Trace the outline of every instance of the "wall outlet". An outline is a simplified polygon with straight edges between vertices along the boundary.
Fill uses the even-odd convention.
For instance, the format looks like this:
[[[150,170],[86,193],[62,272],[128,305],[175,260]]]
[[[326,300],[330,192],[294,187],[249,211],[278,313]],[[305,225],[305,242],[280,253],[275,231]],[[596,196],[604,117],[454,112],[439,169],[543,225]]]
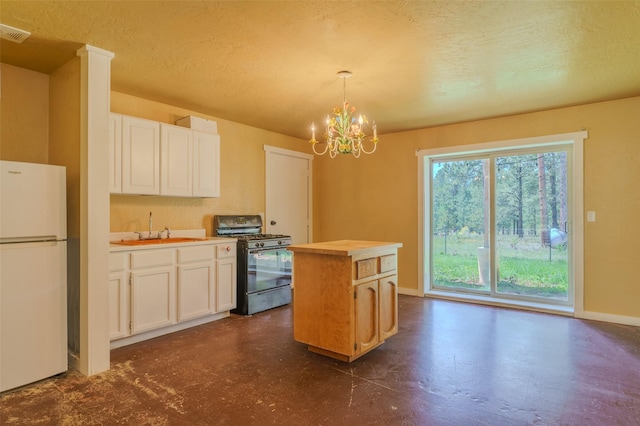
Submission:
[[[596,222],[596,212],[594,211],[587,211],[587,222]]]

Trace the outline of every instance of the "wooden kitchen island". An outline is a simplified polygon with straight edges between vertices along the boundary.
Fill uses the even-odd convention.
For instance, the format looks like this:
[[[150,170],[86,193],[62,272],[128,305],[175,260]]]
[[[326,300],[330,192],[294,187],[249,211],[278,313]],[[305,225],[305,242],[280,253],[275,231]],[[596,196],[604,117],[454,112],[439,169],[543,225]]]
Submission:
[[[348,240],[333,241],[289,246],[288,250],[294,252],[293,278],[294,340],[308,345],[309,350],[344,361],[350,362],[380,345],[389,337],[397,333],[398,326],[397,297],[398,292],[397,269],[397,248],[402,247],[402,243]]]

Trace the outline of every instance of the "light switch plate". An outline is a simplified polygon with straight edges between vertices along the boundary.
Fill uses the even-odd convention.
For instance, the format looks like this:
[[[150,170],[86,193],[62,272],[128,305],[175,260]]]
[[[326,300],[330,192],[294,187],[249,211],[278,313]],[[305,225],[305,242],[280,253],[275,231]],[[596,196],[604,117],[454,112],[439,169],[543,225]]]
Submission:
[[[596,212],[594,211],[587,211],[587,222],[596,222]]]

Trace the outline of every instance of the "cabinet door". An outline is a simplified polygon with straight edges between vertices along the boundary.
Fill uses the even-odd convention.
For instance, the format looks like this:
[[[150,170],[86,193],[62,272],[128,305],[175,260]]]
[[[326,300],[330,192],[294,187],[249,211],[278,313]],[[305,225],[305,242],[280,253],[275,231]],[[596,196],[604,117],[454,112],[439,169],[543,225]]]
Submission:
[[[193,131],[183,127],[161,124],[160,127],[161,164],[160,171],[160,194],[171,196],[192,196],[192,141]]]
[[[380,279],[379,284],[379,340],[383,342],[387,338],[397,333],[398,325],[398,315],[397,308],[398,304],[397,297],[398,293],[397,284],[397,275],[390,276]]]
[[[110,193],[122,193],[122,115],[110,113],[109,118],[109,189]]]
[[[365,352],[378,344],[379,340],[378,335],[378,280],[360,284],[355,287],[355,313],[356,341],[355,354],[359,354]]]
[[[178,317],[178,321],[183,321],[213,313],[215,304],[214,287],[214,265],[210,262],[178,266],[178,309],[177,313]]]
[[[122,193],[136,194],[159,195],[160,152],[159,123],[152,121],[122,115]]]
[[[140,270],[131,273],[131,330],[133,334],[176,323],[176,299],[175,268],[170,266]]]
[[[130,334],[128,325],[129,320],[128,291],[128,284],[126,278],[126,273],[123,271],[109,273],[109,335],[111,340],[125,337]]]
[[[217,293],[216,302],[217,300],[216,311],[219,312],[228,311],[235,308],[237,304],[236,281],[236,265],[235,252],[234,257],[222,259],[217,261]]]
[[[193,136],[193,196],[200,197],[220,197],[220,139],[219,135],[205,133],[194,131]]]

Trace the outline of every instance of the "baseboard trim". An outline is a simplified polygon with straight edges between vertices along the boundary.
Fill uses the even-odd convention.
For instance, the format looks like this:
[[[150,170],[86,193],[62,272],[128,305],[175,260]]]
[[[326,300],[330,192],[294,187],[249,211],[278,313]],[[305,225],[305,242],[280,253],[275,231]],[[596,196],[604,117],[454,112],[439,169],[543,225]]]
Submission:
[[[228,311],[223,312],[203,317],[191,320],[165,327],[140,333],[116,340],[112,340],[110,343],[110,348],[111,350],[147,340],[167,334],[215,321],[229,317],[231,313]]]
[[[640,327],[640,318],[636,317],[619,315],[613,314],[603,313],[591,311],[583,311],[579,312],[576,312],[575,317],[582,319],[606,322]]]
[[[416,289],[411,289],[399,287],[398,289],[398,293],[402,295],[405,295],[422,297],[422,294]]]

